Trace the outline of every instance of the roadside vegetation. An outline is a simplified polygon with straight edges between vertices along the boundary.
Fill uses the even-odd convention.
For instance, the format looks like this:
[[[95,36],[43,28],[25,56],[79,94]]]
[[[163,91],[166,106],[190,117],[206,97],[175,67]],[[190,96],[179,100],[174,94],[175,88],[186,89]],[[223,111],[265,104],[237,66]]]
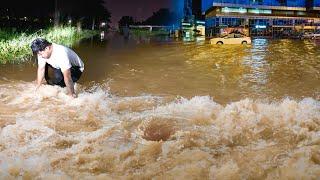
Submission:
[[[40,30],[36,32],[32,33],[22,33],[12,32],[5,30],[0,30],[0,64],[11,63],[20,63],[29,60],[32,56],[32,52],[30,48],[30,44],[34,39],[39,37],[44,38],[50,41],[68,46],[72,46],[75,43],[81,40],[81,39],[88,38],[97,34],[97,31],[85,30],[78,31],[75,27],[59,27],[57,28],[52,28],[44,30]]]

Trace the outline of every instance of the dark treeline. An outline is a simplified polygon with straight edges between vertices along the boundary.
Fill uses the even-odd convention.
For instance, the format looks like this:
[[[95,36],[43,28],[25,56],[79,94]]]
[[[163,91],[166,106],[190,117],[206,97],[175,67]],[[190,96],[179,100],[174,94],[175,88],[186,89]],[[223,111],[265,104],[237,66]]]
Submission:
[[[175,13],[174,12],[170,12],[169,9],[162,8],[156,12],[154,12],[152,16],[147,19],[143,22],[144,24],[155,25],[170,25],[175,24],[176,20],[177,22],[177,17]]]
[[[5,1],[1,2],[1,4],[0,11],[1,15],[7,15],[11,17],[21,17],[26,16],[39,17],[43,17],[43,16],[48,14],[49,13],[53,13],[54,9],[54,0],[45,0],[47,1],[39,0],[31,0],[27,1],[19,0],[8,0],[10,1]]]
[[[50,22],[50,18],[53,19],[54,5],[54,1],[49,1],[51,0],[46,1],[34,0],[27,1],[17,0],[12,0],[6,1],[1,2],[0,11],[0,22],[1,28],[10,28],[12,27],[16,29],[22,29],[27,30],[34,26],[38,26],[42,27],[47,26]]]
[[[0,19],[1,27],[22,27],[23,29],[30,28],[35,28],[42,27],[51,26],[55,23],[57,25],[61,25],[70,23],[74,24],[78,24],[84,28],[90,28],[98,27],[100,22],[104,22],[109,23],[111,14],[106,8],[103,0],[27,0],[11,0],[7,1],[1,2],[0,11]]]
[[[177,17],[176,13],[170,11],[169,9],[165,8],[161,8],[156,12],[152,13],[154,14],[148,18],[144,21],[140,22],[136,21],[134,21],[134,18],[130,16],[123,16],[118,23],[119,27],[127,26],[132,25],[155,25],[170,26],[177,23],[179,21]]]

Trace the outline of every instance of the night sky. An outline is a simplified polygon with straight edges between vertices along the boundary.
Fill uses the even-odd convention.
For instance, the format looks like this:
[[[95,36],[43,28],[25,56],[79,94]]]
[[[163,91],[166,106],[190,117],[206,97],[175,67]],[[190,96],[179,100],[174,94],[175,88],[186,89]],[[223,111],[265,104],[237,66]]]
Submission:
[[[106,6],[107,8],[111,13],[112,18],[111,19],[111,25],[115,27],[122,16],[131,16],[137,21],[142,21],[151,16],[153,12],[155,12],[161,8],[168,8],[173,11],[177,11],[177,9],[179,9],[177,4],[184,0],[103,0],[106,2]]]

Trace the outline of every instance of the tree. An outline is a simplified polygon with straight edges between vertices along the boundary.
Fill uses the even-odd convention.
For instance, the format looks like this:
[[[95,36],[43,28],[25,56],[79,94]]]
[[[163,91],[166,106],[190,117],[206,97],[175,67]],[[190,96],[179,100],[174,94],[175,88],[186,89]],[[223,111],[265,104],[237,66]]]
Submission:
[[[46,19],[47,23],[50,19],[54,18],[55,25],[60,25],[60,20],[68,21],[70,19],[83,23],[84,27],[94,29],[97,25],[97,23],[104,22],[108,24],[110,21],[111,14],[104,5],[104,0],[30,0],[26,1],[16,0],[11,0],[2,2],[0,8],[0,13],[7,15],[15,19],[19,19],[25,17],[35,19]]]
[[[54,25],[55,27],[59,26],[60,22],[60,13],[58,7],[58,0],[55,0],[54,3],[54,10],[55,8],[54,13]]]
[[[10,12],[11,12],[10,15],[17,18],[26,16],[27,17],[40,17],[46,15],[47,15],[52,12],[53,12],[54,8],[54,2],[53,0],[49,0],[45,1],[39,0],[21,1],[17,0],[11,0],[9,1],[5,1],[1,3],[1,7],[5,8],[6,9]]]
[[[48,25],[49,21],[49,20],[52,16],[51,15],[54,11],[54,1],[52,0],[42,1],[44,0],[31,0],[27,1],[15,0],[11,0],[9,1],[5,1],[1,3],[0,10],[5,17],[6,15],[6,18],[1,20],[6,27],[18,27],[21,31],[34,28],[44,27]],[[23,20],[20,19],[25,19]]]
[[[119,28],[122,27],[131,25],[135,24],[133,17],[129,16],[125,16],[121,17],[121,18],[118,23]]]
[[[91,27],[91,28],[93,31],[96,23],[97,22],[104,21],[108,23],[110,22],[111,13],[103,6],[104,2],[103,0],[91,0],[89,1],[85,1],[85,8],[83,9],[86,13],[84,14],[86,15],[85,18],[92,22]]]
[[[65,1],[63,2],[63,6],[59,6],[63,12],[64,19],[70,17],[74,19],[79,22],[83,23],[86,28],[96,29],[95,28],[97,22],[102,22],[110,23],[110,20],[111,14],[104,5],[104,1],[102,0],[69,0],[70,1]]]
[[[169,11],[169,9],[164,8],[160,8],[157,12],[154,12],[152,16],[147,19],[147,20],[143,22],[144,24],[153,25],[171,25],[175,23],[177,18],[175,13]]]

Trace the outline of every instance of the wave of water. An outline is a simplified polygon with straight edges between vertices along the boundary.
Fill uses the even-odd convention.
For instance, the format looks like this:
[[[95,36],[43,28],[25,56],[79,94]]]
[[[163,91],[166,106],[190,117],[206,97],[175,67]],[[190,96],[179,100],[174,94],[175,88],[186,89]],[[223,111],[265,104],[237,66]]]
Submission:
[[[22,82],[10,82],[6,80],[0,86],[0,179],[19,178],[59,178],[63,179],[77,178],[172,179],[192,178],[197,179],[280,179],[317,179],[320,175],[320,101],[310,98],[299,101],[287,98],[276,102],[264,100],[245,99],[225,105],[218,104],[210,96],[197,96],[190,99],[180,98],[168,102],[165,98],[149,95],[134,97],[120,97],[111,94],[107,85],[101,85],[95,86],[90,89],[78,86],[79,98],[73,99],[65,95],[65,90],[58,87],[43,86],[35,93],[35,84]]]

